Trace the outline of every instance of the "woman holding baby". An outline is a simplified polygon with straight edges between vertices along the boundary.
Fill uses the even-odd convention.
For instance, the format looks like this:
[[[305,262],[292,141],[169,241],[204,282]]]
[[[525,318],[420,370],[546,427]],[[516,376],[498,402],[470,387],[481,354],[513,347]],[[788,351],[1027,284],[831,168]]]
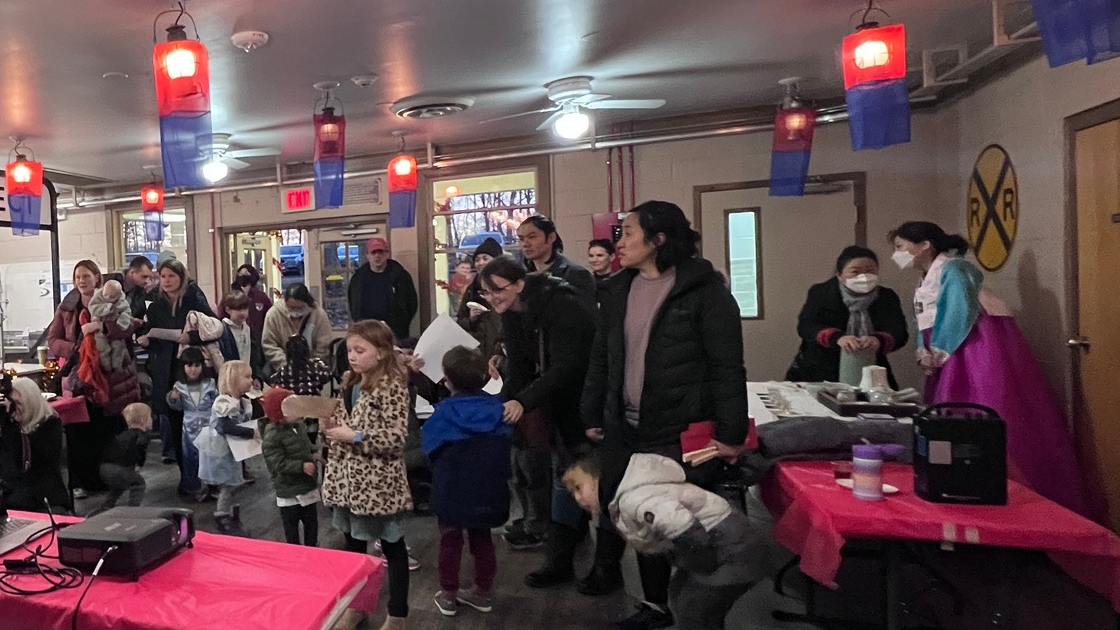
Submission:
[[[105,445],[124,428],[121,412],[125,406],[140,399],[136,369],[129,346],[134,332],[141,322],[121,315],[120,304],[128,304],[118,283],[111,281],[103,289],[101,272],[96,262],[84,259],[75,265],[72,276],[74,287],[63,299],[56,311],[47,335],[49,349],[62,366],[63,389],[86,398],[90,421],[65,426],[70,486],[76,498],[84,498],[88,493],[106,490],[97,469]]]

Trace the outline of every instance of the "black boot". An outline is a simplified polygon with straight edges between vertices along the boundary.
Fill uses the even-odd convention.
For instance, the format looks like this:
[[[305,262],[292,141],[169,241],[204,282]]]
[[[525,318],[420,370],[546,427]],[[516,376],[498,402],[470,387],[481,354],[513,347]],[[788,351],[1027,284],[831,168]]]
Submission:
[[[572,582],[575,578],[573,564],[574,553],[580,536],[580,531],[554,522],[549,524],[549,533],[546,543],[546,555],[545,564],[538,570],[528,574],[524,581],[527,586],[534,588],[546,588]]]
[[[623,578],[620,566],[620,562],[625,549],[625,541],[612,529],[599,528],[597,537],[594,563],[588,575],[577,582],[576,589],[581,594],[591,596],[601,596],[610,594],[623,587]]]

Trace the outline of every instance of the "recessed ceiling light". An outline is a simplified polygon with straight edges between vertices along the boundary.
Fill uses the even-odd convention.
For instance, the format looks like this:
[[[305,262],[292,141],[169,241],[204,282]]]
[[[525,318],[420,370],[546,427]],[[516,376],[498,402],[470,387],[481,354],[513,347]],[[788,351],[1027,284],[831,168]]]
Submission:
[[[112,79],[128,79],[130,78],[129,74],[122,72],[111,71],[103,73],[102,78],[107,80]]]

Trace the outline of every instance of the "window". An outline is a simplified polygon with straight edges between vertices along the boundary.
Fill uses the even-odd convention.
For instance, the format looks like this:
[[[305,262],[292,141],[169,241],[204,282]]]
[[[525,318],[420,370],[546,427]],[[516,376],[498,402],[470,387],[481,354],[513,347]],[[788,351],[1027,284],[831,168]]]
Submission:
[[[161,241],[149,240],[146,231],[144,213],[140,211],[123,211],[118,213],[117,218],[122,257],[119,261],[122,267],[138,256],[146,256],[155,264],[160,252],[167,250],[174,252],[178,260],[189,266],[187,254],[187,235],[185,210],[181,208],[166,208],[162,214],[163,228]]]
[[[725,212],[725,224],[727,265],[732,294],[739,305],[740,316],[745,319],[762,319],[762,281],[760,248],[761,244],[759,208],[729,210]]]
[[[471,262],[473,251],[488,238],[496,240],[507,254],[518,250],[516,229],[525,218],[537,213],[537,184],[536,169],[508,173],[432,181],[432,197],[435,201],[435,209],[432,222],[435,244],[433,280],[437,287],[434,313],[448,313],[454,316],[458,309],[461,292],[470,281],[462,277],[455,279],[456,265],[463,261]]]

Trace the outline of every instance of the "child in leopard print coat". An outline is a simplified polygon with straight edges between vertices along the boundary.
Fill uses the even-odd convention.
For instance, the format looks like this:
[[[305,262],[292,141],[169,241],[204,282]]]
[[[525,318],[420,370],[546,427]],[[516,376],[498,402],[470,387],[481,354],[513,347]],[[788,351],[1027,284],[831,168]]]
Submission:
[[[403,515],[413,507],[404,462],[405,443],[408,431],[409,393],[394,353],[394,337],[387,325],[376,319],[353,324],[347,333],[346,342],[351,370],[343,380],[342,401],[331,418],[322,422],[322,433],[329,442],[329,455],[322,488],[323,503],[332,509],[332,524],[345,534],[348,550],[365,553],[369,541],[379,540],[388,566],[389,582],[388,617],[381,630],[404,630],[408,611],[409,566],[402,525]]]

